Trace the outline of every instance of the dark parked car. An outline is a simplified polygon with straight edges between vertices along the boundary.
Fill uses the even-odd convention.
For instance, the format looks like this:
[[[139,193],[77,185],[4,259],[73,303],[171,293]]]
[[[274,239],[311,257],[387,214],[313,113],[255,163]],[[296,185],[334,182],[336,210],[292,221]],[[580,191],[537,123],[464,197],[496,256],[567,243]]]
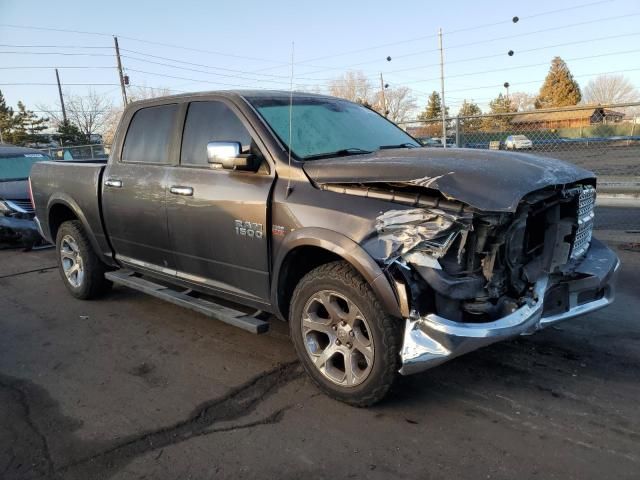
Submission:
[[[0,143],[0,241],[15,241],[29,247],[41,240],[34,219],[34,210],[30,197],[28,179],[32,167],[35,163],[50,159],[47,155],[38,150],[8,145]]]
[[[552,159],[511,152],[421,148],[416,140],[372,110],[341,99],[313,94],[260,91],[241,91],[181,95],[131,103],[123,114],[108,163],[46,162],[35,164],[31,177],[37,215],[43,235],[56,243],[61,276],[71,295],[85,300],[103,294],[115,282],[185,306],[259,334],[269,327],[265,311],[289,323],[291,337],[304,368],[323,391],[356,406],[370,405],[384,397],[398,375],[416,373],[483,346],[537,330],[608,305],[613,299],[613,279],[620,263],[614,253],[592,236],[596,181],[592,172]],[[237,309],[215,303],[213,297],[235,302]]]

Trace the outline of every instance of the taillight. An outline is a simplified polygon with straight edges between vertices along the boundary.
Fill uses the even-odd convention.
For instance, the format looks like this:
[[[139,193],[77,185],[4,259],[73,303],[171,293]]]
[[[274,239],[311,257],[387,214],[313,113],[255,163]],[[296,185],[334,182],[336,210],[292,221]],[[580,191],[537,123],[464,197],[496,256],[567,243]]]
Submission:
[[[29,176],[28,179],[28,189],[30,202],[33,209],[35,212],[35,203],[33,194],[31,180]]]

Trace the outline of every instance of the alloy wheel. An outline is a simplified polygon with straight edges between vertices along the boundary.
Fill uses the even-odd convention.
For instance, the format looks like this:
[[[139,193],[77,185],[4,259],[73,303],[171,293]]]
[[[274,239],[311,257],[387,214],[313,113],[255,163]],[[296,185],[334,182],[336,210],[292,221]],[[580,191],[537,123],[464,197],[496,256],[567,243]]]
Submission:
[[[68,281],[73,287],[77,288],[81,286],[84,278],[84,266],[82,258],[80,254],[79,248],[77,243],[73,237],[69,235],[65,235],[62,239],[60,249],[61,262],[63,271]]]
[[[355,304],[342,294],[329,290],[321,290],[313,295],[305,304],[302,317],[302,333],[307,353],[315,366],[325,378],[340,386],[351,387],[361,384],[370,375],[374,360],[374,343],[367,320]]]

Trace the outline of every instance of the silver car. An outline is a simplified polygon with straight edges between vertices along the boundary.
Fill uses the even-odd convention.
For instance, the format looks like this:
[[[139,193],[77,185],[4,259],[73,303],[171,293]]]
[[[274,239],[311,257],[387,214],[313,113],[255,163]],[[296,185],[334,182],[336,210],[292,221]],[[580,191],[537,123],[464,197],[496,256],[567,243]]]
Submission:
[[[505,143],[505,148],[510,150],[529,149],[533,147],[532,141],[524,135],[511,135],[506,138]]]

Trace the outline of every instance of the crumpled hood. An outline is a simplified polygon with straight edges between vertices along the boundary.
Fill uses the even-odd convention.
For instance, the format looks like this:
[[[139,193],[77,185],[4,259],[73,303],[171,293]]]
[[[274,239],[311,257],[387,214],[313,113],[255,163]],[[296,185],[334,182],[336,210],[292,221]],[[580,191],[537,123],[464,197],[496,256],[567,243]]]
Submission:
[[[381,150],[371,154],[310,161],[305,163],[303,167],[307,175],[317,184],[345,184],[404,183],[423,186],[439,191],[447,198],[457,200],[479,209],[487,211],[515,211],[521,198],[531,192],[552,185],[567,184],[586,179],[594,179],[595,175],[591,172],[560,160],[528,154],[472,149],[439,149],[417,148],[405,149]]]

